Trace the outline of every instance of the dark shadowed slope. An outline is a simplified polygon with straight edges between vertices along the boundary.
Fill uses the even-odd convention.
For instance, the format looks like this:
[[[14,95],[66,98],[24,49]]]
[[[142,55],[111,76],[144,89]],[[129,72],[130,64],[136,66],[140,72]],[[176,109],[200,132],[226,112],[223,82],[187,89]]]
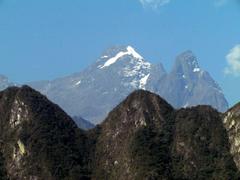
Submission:
[[[23,86],[22,88],[10,88],[0,93],[0,133],[1,151],[5,160],[5,166],[10,179],[65,179],[63,178],[71,179],[71,177],[75,176],[75,171],[79,172],[78,177],[82,177],[88,174],[86,160],[84,159],[86,151],[85,147],[86,141],[86,137],[83,131],[78,129],[76,125],[67,114],[66,114],[56,105],[47,100],[47,98],[27,86]]]
[[[149,92],[140,90],[133,93],[110,113],[106,120],[100,126],[100,134],[96,144],[94,175],[95,179],[140,179],[234,179],[237,175],[237,169],[230,152],[230,147],[226,131],[223,125],[220,113],[208,106],[200,106],[176,111],[165,101],[158,96]]]
[[[224,127],[222,120],[221,114],[212,108],[208,106],[198,106],[193,108],[183,109],[177,111],[175,119],[175,131],[173,140],[172,153],[173,167],[174,177],[177,179],[181,178],[192,179],[233,179],[237,177],[237,169],[230,152],[230,145],[228,139],[227,133]]]
[[[237,179],[239,166],[238,151],[235,151],[237,135],[231,137],[231,131],[226,131],[223,124],[222,115],[209,106],[205,106],[176,110],[158,95],[146,91],[140,90],[133,92],[121,103],[111,111],[103,123],[88,131],[84,131],[78,128],[71,118],[56,105],[52,103],[44,96],[27,86],[10,88],[0,93],[0,175],[13,179],[40,180],[57,180],[66,179],[71,180],[92,179],[121,180],[190,179]],[[239,115],[237,108],[229,110],[234,113],[234,118]],[[228,120],[224,120],[227,128]]]

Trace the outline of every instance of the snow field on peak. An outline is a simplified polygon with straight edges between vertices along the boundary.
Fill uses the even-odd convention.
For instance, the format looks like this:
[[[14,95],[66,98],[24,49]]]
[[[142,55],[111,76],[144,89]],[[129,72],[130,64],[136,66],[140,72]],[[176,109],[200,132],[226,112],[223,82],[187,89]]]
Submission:
[[[146,89],[146,85],[149,78],[150,74],[147,75],[140,80],[140,83],[139,88],[145,90]]]
[[[144,58],[136,52],[131,46],[129,46],[125,49],[128,50],[124,52],[122,51],[117,54],[115,54],[117,55],[107,60],[104,64],[105,65],[101,65],[97,67],[101,69],[102,69],[110,66],[115,63],[121,58],[124,56],[129,55],[130,55],[137,59],[141,60]],[[105,55],[104,57],[106,57]]]

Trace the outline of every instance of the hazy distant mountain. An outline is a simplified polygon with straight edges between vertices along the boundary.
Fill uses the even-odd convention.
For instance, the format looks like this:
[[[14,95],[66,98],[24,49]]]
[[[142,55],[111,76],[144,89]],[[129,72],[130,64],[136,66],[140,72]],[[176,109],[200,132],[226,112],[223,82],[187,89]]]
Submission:
[[[198,63],[197,59],[191,51],[186,51],[177,57],[174,65],[172,71],[163,78],[158,81],[156,81],[154,86],[151,85],[146,88],[160,95],[166,99],[170,103],[175,107],[179,108],[180,107],[185,107],[199,105],[210,105],[222,112],[226,111],[228,107],[228,103],[225,98],[220,87],[212,78],[208,72],[201,69]]]
[[[14,86],[14,83],[9,82],[8,78],[6,76],[2,75],[0,75],[0,90],[4,90],[6,88],[10,86]]]
[[[72,117],[75,122],[78,126],[78,127],[82,129],[87,130],[91,129],[95,127],[95,125],[86,120],[81,117],[77,116],[79,117],[76,116],[74,117]]]
[[[72,116],[80,116],[95,123],[101,122],[106,116],[109,111],[126,97],[130,93],[134,90],[140,88],[144,88],[146,84],[148,75],[150,74],[151,68],[151,64],[145,61],[130,47],[115,47],[117,48],[112,48],[106,51],[97,62],[79,73],[66,77],[47,82],[39,82],[29,83],[32,87],[47,95],[51,100],[58,104]]]
[[[205,104],[210,105],[216,108],[220,111],[226,111],[228,104],[220,88],[207,72],[201,69],[198,64],[197,59],[192,52],[188,51],[178,56],[174,66],[171,72],[167,73],[164,69],[163,65],[154,65],[149,63],[130,46],[124,47],[116,47],[108,49],[95,63],[81,72],[51,81],[33,82],[28,84],[49,97],[52,101],[58,104],[67,112],[72,116],[80,116],[94,123],[99,123],[105,118],[110,110],[124,99],[128,94],[137,89],[145,89],[159,94],[172,104],[175,108],[184,107],[201,104]]]

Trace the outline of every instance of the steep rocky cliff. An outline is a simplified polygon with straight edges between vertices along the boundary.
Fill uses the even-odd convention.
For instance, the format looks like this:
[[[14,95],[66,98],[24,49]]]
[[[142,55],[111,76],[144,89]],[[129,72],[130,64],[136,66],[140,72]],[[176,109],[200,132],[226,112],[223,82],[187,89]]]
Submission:
[[[226,128],[228,132],[228,135],[231,146],[231,152],[234,157],[234,160],[239,170],[240,170],[240,104],[238,104],[232,108],[224,114],[224,123]]]

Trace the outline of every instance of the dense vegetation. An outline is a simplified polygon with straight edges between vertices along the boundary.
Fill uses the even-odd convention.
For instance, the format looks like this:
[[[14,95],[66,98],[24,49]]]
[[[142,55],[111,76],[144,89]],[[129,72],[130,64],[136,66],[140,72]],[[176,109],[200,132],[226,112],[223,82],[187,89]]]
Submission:
[[[47,100],[48,99],[25,85],[23,88],[19,89],[14,88],[11,92],[16,92],[8,96],[12,103],[4,103],[5,107],[9,104],[8,109],[9,114],[16,104],[16,100],[19,101],[16,111],[19,113],[16,117],[21,116],[21,123],[13,128],[9,126],[8,120],[11,116],[5,118],[5,123],[2,119],[2,123],[5,131],[1,131],[1,135],[4,142],[9,141],[4,146],[5,149],[9,149],[5,153],[6,160],[13,166],[16,172],[15,176],[22,174],[22,176],[43,177],[47,179],[80,179],[89,176],[89,173],[85,157],[87,157],[86,151],[87,138],[84,131],[78,129],[74,122],[56,105]],[[19,162],[15,162],[16,160],[12,158],[15,151],[20,148],[18,144],[21,142],[25,147],[26,151],[22,157],[18,154],[20,159]],[[6,99],[3,93],[2,99]],[[24,112],[27,112],[27,117],[25,116]]]
[[[225,128],[224,128],[220,114],[215,110],[207,106],[199,106],[192,108],[186,109],[182,109],[177,112],[175,120],[175,132],[172,151],[173,157],[173,172],[175,179],[183,178],[186,179],[216,179],[220,180],[231,179],[237,179],[237,169],[232,157],[230,153],[230,145],[228,141],[228,137]]]
[[[136,133],[134,138],[133,139],[130,150],[133,158],[135,162],[134,165],[134,171],[138,173],[136,179],[161,179],[170,178],[171,176],[171,164],[170,143],[170,139],[167,134],[163,133],[159,133],[156,129],[152,128],[143,128]]]
[[[5,167],[5,160],[1,152],[0,153],[0,180],[7,180],[8,178],[7,177],[7,173]]]
[[[168,118],[167,123],[163,126],[162,131],[154,126],[150,126],[139,129],[135,135],[130,146],[131,148],[132,156],[135,162],[135,169],[138,173],[137,179],[216,179],[220,180],[231,179],[239,179],[239,174],[230,151],[230,146],[227,135],[226,130],[224,129],[221,117],[218,112],[207,106],[200,106],[190,109],[182,109],[173,113],[175,118]]]
[[[83,179],[130,180],[135,179],[139,180],[176,179],[238,179],[238,171],[230,153],[230,146],[227,134],[222,122],[221,115],[211,107],[203,106],[179,110],[175,110],[165,101],[156,95],[145,91],[137,91],[133,93],[110,113],[108,118],[100,125],[89,131],[80,130],[69,116],[56,105],[52,103],[39,93],[28,87],[10,88],[0,93],[0,180],[13,179],[85,180]]]

